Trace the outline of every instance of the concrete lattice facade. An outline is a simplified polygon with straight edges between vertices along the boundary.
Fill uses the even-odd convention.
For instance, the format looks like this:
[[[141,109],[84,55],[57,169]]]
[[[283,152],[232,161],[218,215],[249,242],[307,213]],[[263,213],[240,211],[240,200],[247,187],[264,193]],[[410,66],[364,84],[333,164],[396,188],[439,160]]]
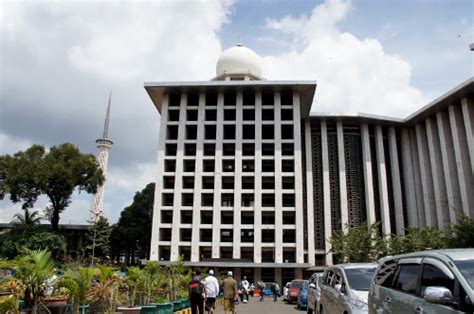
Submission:
[[[147,83],[146,89],[161,114],[154,213],[150,258],[165,263],[183,258],[189,266],[233,269],[237,277],[244,274],[251,279],[284,282],[289,279],[301,276],[308,267],[332,264],[329,239],[333,231],[349,228],[365,222],[379,221],[384,234],[403,234],[406,227],[429,226],[443,228],[456,221],[455,209],[474,218],[474,80],[470,79],[405,120],[363,115],[309,115],[316,87],[315,82],[242,80],[221,80],[205,82]]]

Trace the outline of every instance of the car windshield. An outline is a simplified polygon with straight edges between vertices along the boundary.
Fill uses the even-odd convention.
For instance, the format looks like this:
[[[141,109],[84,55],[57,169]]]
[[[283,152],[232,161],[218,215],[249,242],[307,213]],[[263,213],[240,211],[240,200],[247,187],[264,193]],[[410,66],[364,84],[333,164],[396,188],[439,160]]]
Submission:
[[[355,290],[359,290],[368,291],[370,286],[371,281],[376,268],[374,267],[372,268],[359,268],[345,269],[345,273],[350,287]]]
[[[463,276],[471,287],[473,290],[474,288],[474,260],[460,260],[458,261],[454,261],[454,263],[462,274]]]
[[[302,288],[304,283],[304,281],[293,281],[291,284],[291,288]]]

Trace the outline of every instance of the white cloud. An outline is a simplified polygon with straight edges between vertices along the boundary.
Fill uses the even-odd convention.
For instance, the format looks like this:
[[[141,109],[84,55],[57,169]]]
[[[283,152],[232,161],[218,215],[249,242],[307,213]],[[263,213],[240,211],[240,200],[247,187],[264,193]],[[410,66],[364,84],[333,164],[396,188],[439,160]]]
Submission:
[[[268,56],[264,58],[264,75],[271,79],[317,79],[318,85],[312,111],[323,112],[360,112],[398,117],[404,117],[427,102],[420,91],[411,85],[411,68],[409,64],[396,55],[390,55],[385,52],[380,42],[371,38],[360,39],[347,32],[342,32],[338,27],[338,22],[345,18],[350,9],[350,2],[342,0],[329,0],[324,3],[316,6],[309,16],[304,15],[299,17],[286,16],[278,20],[267,20],[266,26],[287,37],[296,48],[286,53],[274,56]]]

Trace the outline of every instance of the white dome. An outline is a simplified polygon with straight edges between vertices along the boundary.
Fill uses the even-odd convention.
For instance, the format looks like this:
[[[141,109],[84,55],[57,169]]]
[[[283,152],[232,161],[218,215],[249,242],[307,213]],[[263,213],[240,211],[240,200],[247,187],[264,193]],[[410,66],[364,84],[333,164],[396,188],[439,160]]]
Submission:
[[[226,76],[237,76],[248,75],[258,79],[261,78],[262,70],[260,57],[252,50],[241,45],[243,44],[239,44],[236,46],[228,49],[223,52],[220,57],[217,63],[216,70],[217,79]]]

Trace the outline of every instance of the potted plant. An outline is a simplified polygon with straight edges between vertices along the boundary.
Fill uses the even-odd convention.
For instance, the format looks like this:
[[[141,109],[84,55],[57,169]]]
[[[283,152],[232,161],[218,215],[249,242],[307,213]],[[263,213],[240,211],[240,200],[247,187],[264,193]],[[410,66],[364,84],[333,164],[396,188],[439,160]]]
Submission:
[[[129,313],[139,313],[142,307],[137,305],[137,299],[140,293],[142,293],[146,279],[145,272],[138,267],[130,267],[125,277],[124,284],[121,295],[121,300],[123,305],[119,306],[117,310],[124,314]]]
[[[119,276],[115,273],[115,269],[111,267],[101,266],[99,264],[97,274],[97,282],[93,283],[89,293],[90,299],[93,304],[95,308],[95,312],[101,313],[105,313],[109,314],[113,313],[116,307],[120,300],[119,289],[120,285],[120,281]]]
[[[39,307],[42,303],[41,299],[43,296],[45,287],[45,283],[54,273],[54,263],[51,257],[51,253],[45,250],[26,250],[26,254],[18,257],[9,263],[11,268],[15,271],[16,278],[24,288],[24,297],[27,304],[32,307],[32,314],[37,314]]]
[[[78,313],[85,314],[89,306],[88,303],[92,280],[95,274],[95,270],[90,268],[81,267],[71,270],[66,271],[64,278],[59,282],[59,285],[68,289],[68,295],[70,299],[72,306],[72,310],[74,314]]]

